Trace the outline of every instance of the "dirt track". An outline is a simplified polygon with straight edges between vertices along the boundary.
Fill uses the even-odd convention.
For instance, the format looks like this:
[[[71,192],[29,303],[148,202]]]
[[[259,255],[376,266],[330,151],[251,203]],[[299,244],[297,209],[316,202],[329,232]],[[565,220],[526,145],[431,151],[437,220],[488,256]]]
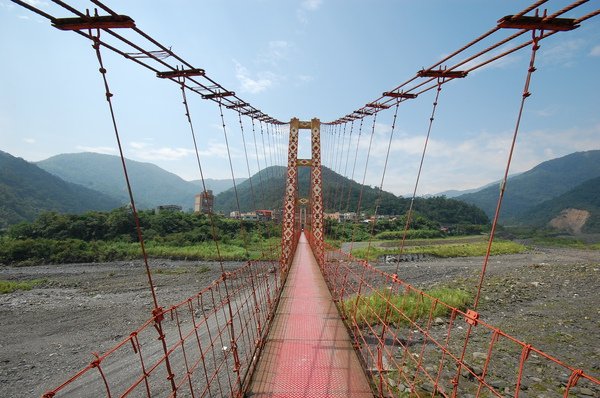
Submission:
[[[16,292],[0,296],[0,397],[38,397],[46,390],[59,384],[75,371],[86,365],[92,359],[91,352],[101,352],[111,347],[150,316],[151,300],[143,268],[138,263],[119,262],[107,264],[84,264],[22,268],[0,267],[0,278],[12,280],[47,279],[43,285],[28,292]],[[480,311],[486,321],[531,344],[595,376],[600,376],[600,252],[563,249],[537,249],[524,254],[493,257],[490,263]],[[155,276],[160,304],[169,305],[186,298],[212,282],[220,273],[216,264],[204,263],[154,261],[152,266],[164,270]],[[482,263],[481,258],[443,260],[435,259],[400,264],[399,276],[417,286],[428,287],[434,284],[459,285],[472,290]],[[391,272],[396,266],[382,266]],[[227,268],[235,268],[238,264],[228,263]],[[591,396],[600,396],[597,389]]]

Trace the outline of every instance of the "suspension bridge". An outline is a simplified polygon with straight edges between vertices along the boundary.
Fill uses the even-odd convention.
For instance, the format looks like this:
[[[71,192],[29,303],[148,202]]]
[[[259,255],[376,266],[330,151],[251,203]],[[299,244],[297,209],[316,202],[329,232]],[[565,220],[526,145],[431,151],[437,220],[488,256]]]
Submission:
[[[51,15],[33,2],[11,0],[47,20],[54,28],[77,34],[92,44],[126,181],[152,300],[152,311],[147,321],[108,351],[94,355],[92,362],[57,386],[49,386],[42,397],[145,397],[262,396],[277,397],[378,396],[481,397],[530,396],[522,382],[544,370],[545,389],[538,396],[576,396],[584,388],[600,397],[600,380],[584,369],[575,367],[488,323],[478,310],[516,140],[526,102],[531,93],[538,51],[543,40],[557,34],[567,34],[600,13],[600,9],[586,10],[572,18],[588,1],[576,1],[555,9],[552,1],[540,0],[510,16],[502,16],[488,31],[355,110],[332,121],[290,119],[282,121],[254,106],[138,27],[133,18],[113,10],[99,0],[92,0],[95,10],[80,9],[78,2],[51,1],[63,14]],[[394,273],[385,273],[368,263],[325,243],[324,207],[361,213],[362,189],[356,207],[349,209],[351,186],[338,186],[325,193],[323,189],[322,161],[354,180],[362,177],[355,164],[361,141],[369,146],[362,181],[364,186],[377,118],[388,112],[393,120],[378,192],[383,192],[390,147],[396,129],[398,108],[430,91],[435,95],[400,249],[402,253],[413,216],[413,206],[442,90],[448,82],[466,79],[469,74],[518,51],[528,52],[529,60],[505,169],[486,252],[473,299],[466,311],[451,306],[403,281],[399,265]],[[189,95],[198,95],[218,107],[239,211],[240,205],[229,148],[232,127],[225,123],[225,111],[237,116],[248,170],[251,175],[246,138],[253,141],[258,168],[287,160],[280,247],[266,249],[262,260],[250,261],[233,272],[226,272],[221,261],[221,278],[178,304],[166,306],[159,301],[145,248],[120,136],[118,110],[114,103],[104,53],[113,52],[159,78],[170,81],[179,89],[204,191],[206,187]],[[301,198],[298,187],[298,169],[310,169],[309,195]],[[298,158],[299,138],[303,134],[310,135],[311,158]],[[438,309],[449,315],[441,326],[435,319]],[[475,367],[472,359],[474,353],[485,353],[482,363]],[[212,225],[215,249],[219,254],[218,230]],[[416,310],[408,312],[402,304],[410,301]],[[261,187],[252,187],[253,196],[260,196]],[[272,148],[287,147],[287,155]],[[252,124],[250,135],[244,120]],[[377,221],[377,206],[371,226]]]

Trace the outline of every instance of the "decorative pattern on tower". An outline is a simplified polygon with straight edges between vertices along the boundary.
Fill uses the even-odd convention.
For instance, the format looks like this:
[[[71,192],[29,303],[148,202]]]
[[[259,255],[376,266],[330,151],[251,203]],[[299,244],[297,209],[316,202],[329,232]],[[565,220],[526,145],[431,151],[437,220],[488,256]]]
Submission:
[[[293,118],[290,122],[288,154],[288,162],[286,184],[283,206],[282,227],[282,251],[280,263],[281,269],[285,272],[288,268],[295,249],[296,231],[296,221],[297,191],[297,165],[298,143],[299,119]]]
[[[310,195],[311,217],[311,231],[313,238],[311,242],[314,254],[319,266],[323,266],[324,262],[324,246],[323,209],[321,155],[320,134],[320,119],[314,118],[311,122],[311,145],[312,151],[311,174],[311,190]]]
[[[285,272],[290,264],[302,226],[310,230],[312,237],[310,241],[315,257],[321,266],[324,260],[323,231],[323,208],[320,137],[320,120],[315,118],[308,122],[292,117],[290,124],[288,155],[288,166],[283,211],[282,236],[282,247],[281,268]],[[300,216],[300,205],[306,205],[305,201],[298,198],[298,167],[311,167],[310,197],[307,210],[310,214],[304,226]],[[311,130],[311,159],[298,159],[298,136],[301,129]]]

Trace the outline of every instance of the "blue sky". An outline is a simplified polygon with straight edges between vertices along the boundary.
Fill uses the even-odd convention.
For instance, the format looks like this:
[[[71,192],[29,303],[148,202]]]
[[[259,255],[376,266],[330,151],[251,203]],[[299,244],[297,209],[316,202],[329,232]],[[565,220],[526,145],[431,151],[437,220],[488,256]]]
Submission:
[[[500,17],[518,12],[532,2],[460,0],[453,1],[347,0],[134,1],[104,1],[112,8],[135,19],[137,26],[255,106],[281,120],[319,118],[326,123],[363,106],[492,27]],[[58,31],[42,18],[5,0],[0,3],[0,149],[33,162],[58,154],[87,151],[117,154],[95,56],[88,41],[71,32]],[[420,186],[419,194],[478,187],[502,177],[531,50],[525,49],[464,78],[443,86]],[[512,172],[522,172],[543,161],[576,151],[600,149],[600,78],[600,16],[585,22],[579,29],[543,39],[517,146]],[[120,57],[105,51],[105,61],[127,158],[152,162],[189,180],[199,178],[178,87]],[[401,105],[384,189],[400,194],[411,193],[434,96],[433,91]],[[230,178],[218,107],[191,94],[189,103],[199,139],[199,147],[206,178]],[[371,185],[379,184],[393,113],[390,109],[378,115],[372,152],[365,180]],[[226,120],[236,176],[247,176],[237,115],[227,111]],[[366,151],[372,120],[366,118],[355,180],[362,181]],[[57,9],[44,0],[29,1],[52,13]],[[546,6],[553,12],[569,2],[549,1]],[[285,156],[285,142],[278,143],[275,160]],[[574,16],[592,10],[599,3],[592,1]],[[323,152],[326,165],[335,162],[330,153]],[[301,156],[305,156],[307,139],[302,140]],[[252,129],[248,120],[244,121],[246,134]],[[257,169],[255,158],[251,158],[252,173]],[[344,175],[344,160],[337,162]],[[324,142],[330,130],[323,128]]]

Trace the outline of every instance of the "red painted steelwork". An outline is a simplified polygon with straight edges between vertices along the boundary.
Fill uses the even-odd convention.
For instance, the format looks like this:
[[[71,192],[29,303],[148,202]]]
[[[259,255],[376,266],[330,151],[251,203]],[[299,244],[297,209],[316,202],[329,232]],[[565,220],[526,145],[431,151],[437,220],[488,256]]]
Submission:
[[[580,396],[577,391],[586,391],[596,397],[600,392],[600,380],[582,370],[569,365],[485,322],[478,313],[470,310],[465,312],[444,303],[396,277],[374,268],[365,261],[356,259],[345,253],[328,246],[327,260],[322,270],[330,290],[354,338],[354,343],[376,386],[380,397],[397,396],[434,397],[518,397],[523,396],[568,397]]]
[[[311,213],[311,225],[310,232],[315,238],[312,247],[319,266],[323,265],[324,257],[324,248],[323,244],[324,240],[323,215],[324,210],[323,201],[321,158],[320,129],[320,120],[315,118],[311,122],[311,145],[312,151],[311,174],[311,195],[310,199]]]
[[[256,363],[255,359],[267,332],[280,291],[278,268],[275,262],[248,262],[245,266],[233,272],[228,272],[210,286],[184,301],[169,308],[156,311],[150,319],[121,342],[103,354],[93,354],[93,361],[62,384],[45,393],[42,398],[63,397],[201,397],[242,396],[246,378],[250,374]],[[161,332],[167,345],[166,355],[161,350],[156,327],[159,318],[162,326]],[[172,376],[168,376],[164,366],[168,359],[171,363]],[[233,322],[236,335],[230,336],[230,326]],[[229,317],[228,304],[233,308],[233,317]],[[167,377],[171,378],[176,389],[172,389]],[[223,288],[227,279],[229,295]]]
[[[298,142],[299,120],[295,118],[290,121],[288,152],[288,162],[286,184],[284,195],[282,229],[282,255],[280,261],[280,265],[284,273],[293,257],[296,242],[297,228],[296,218],[298,194],[297,191],[297,166]]]
[[[254,397],[373,397],[369,384],[353,348],[347,331],[332,300],[317,263],[304,235],[301,235],[288,277],[276,312],[271,331],[262,352],[247,394]]]

